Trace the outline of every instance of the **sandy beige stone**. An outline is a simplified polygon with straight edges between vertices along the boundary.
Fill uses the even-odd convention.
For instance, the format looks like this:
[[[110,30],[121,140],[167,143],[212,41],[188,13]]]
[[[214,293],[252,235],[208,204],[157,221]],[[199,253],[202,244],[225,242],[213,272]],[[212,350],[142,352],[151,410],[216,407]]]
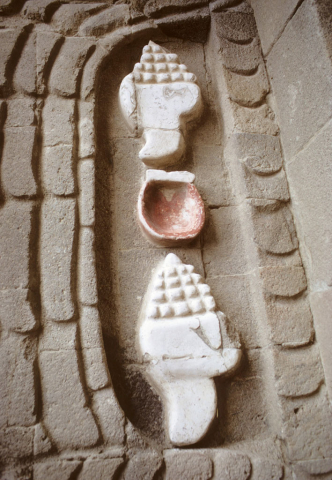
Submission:
[[[108,445],[120,445],[124,443],[125,437],[125,416],[119,405],[114,391],[112,387],[108,387],[93,393],[92,402],[93,411],[97,417],[104,442]]]
[[[82,160],[78,163],[78,169],[79,205],[79,211],[80,225],[85,226],[93,226],[95,222],[95,169],[94,160],[90,159]]]
[[[155,22],[161,30],[163,32],[170,37],[177,37],[192,41],[193,42],[205,43],[208,35],[210,23],[210,12],[208,7],[204,8],[201,8],[187,12],[177,14],[156,19]]]
[[[46,480],[46,478],[49,480],[70,480],[76,471],[77,473],[81,466],[81,462],[73,460],[69,461],[61,460],[63,461],[57,461],[41,463],[35,464],[33,468],[33,478],[36,480]]]
[[[94,245],[94,230],[88,227],[81,227],[79,234],[79,265],[78,288],[78,296],[81,303],[85,305],[95,305],[98,300],[96,271]]]
[[[84,22],[79,29],[79,35],[84,36],[99,36],[107,33],[119,27],[126,25],[128,22],[130,17],[129,6],[125,4],[117,4],[103,11],[89,19]]]
[[[30,298],[32,297],[31,292],[27,289],[15,288],[17,289],[12,289],[0,290],[0,320],[3,328],[14,331],[18,333],[24,333],[36,330],[39,326],[39,319],[35,316],[31,306]]]
[[[263,283],[263,287],[266,292],[273,295],[287,297],[291,297],[300,293],[306,289],[306,279],[303,267],[267,267],[265,268],[260,268],[260,273]]]
[[[258,71],[251,75],[238,73],[233,73],[225,68],[224,71],[224,75],[228,91],[228,95],[231,100],[245,106],[254,106],[260,103],[265,97],[269,91],[269,85],[264,66],[262,63],[258,66]]]
[[[36,148],[35,144],[36,136],[36,127],[26,127],[6,128],[2,163],[1,166],[1,172],[2,180],[5,190],[10,194],[17,197],[28,196],[34,196],[37,192],[37,184],[35,178],[35,174]]]
[[[219,38],[221,61],[226,68],[232,72],[246,73],[251,72],[255,72],[258,67],[261,63],[262,59],[259,40],[256,38],[249,44],[239,44],[231,42],[224,38]]]
[[[102,332],[98,309],[97,307],[83,306],[81,310],[80,323],[80,336],[81,344],[82,348],[98,348],[103,345]]]
[[[285,201],[289,201],[289,194],[287,182],[284,170],[282,170],[272,175],[267,176],[257,175],[253,173],[245,166],[243,166],[243,170],[246,188],[246,197],[249,198],[265,199]]]
[[[95,151],[95,142],[94,119],[94,114],[95,106],[93,102],[88,102],[80,101],[78,105],[79,113],[79,158],[85,158],[94,155]]]
[[[147,451],[142,453],[137,454],[132,458],[129,461],[124,473],[124,480],[134,480],[137,478],[144,480],[153,480],[157,472],[163,464],[163,459],[158,453],[153,451],[151,452]]]
[[[43,351],[39,353],[39,360],[42,390],[43,408],[43,421],[53,440],[57,448],[63,449],[70,448],[81,448],[95,445],[99,438],[99,432],[93,416],[90,410],[86,405],[86,400],[81,381],[78,363],[78,356],[76,350],[67,350],[65,351]]]
[[[220,480],[246,480],[249,478],[251,471],[251,464],[249,458],[245,455],[225,450],[214,454],[214,474],[213,478]]]
[[[1,52],[0,55],[0,94],[2,95],[10,88],[8,75],[9,73],[8,64],[12,56],[17,41],[23,30],[23,29],[19,27],[17,28],[12,28],[2,29],[0,33]]]
[[[309,395],[317,390],[324,380],[324,376],[319,353],[318,346],[315,345],[311,347],[294,349],[281,350],[277,349],[273,349],[275,370],[276,386],[278,394],[287,397],[296,397],[305,395]]]
[[[35,427],[34,444],[34,455],[36,456],[45,454],[51,451],[53,447],[52,443],[42,423],[38,423]]]
[[[49,62],[53,54],[60,44],[62,40],[61,36],[53,32],[49,32],[37,31],[36,45],[37,71],[36,73],[37,77],[37,93],[42,95],[45,91],[46,87],[45,83],[48,71]]]
[[[254,38],[257,34],[257,30],[254,16],[243,13],[231,12],[218,12],[220,13],[213,12],[213,18],[217,25],[217,34],[222,37],[235,42],[242,43],[249,43],[248,41]]]
[[[46,322],[43,328],[43,332],[39,339],[39,351],[47,350],[56,351],[79,349],[78,327],[77,322],[72,321],[72,322],[61,323],[53,322]]]
[[[28,18],[28,19],[47,22],[58,7],[60,3],[59,0],[28,0],[25,4],[22,12],[24,16]]]
[[[164,451],[164,456],[166,467],[166,480],[172,480],[176,478],[180,478],[184,480],[208,480],[212,478],[213,468],[213,464],[209,456],[193,451],[169,450]]]
[[[117,459],[89,459],[84,462],[82,470],[78,476],[78,480],[90,480],[93,478],[97,478],[100,480],[111,480],[115,479],[115,475],[123,463],[122,457]]]
[[[7,102],[7,108],[6,127],[19,127],[32,126],[35,122],[35,99],[30,97],[26,96],[22,98],[16,98],[12,99]]]
[[[59,98],[50,94],[45,102],[43,110],[43,140],[45,146],[51,146],[61,144],[74,145],[74,132],[75,126],[74,119],[75,101],[69,99]]]
[[[72,145],[55,145],[57,146],[46,147],[43,152],[42,167],[42,176],[43,186],[46,192],[61,196],[73,195],[75,188],[75,181],[73,172],[74,164],[74,154]]]
[[[104,3],[90,3],[85,4],[69,4],[61,5],[59,9],[55,13],[52,17],[51,25],[60,33],[64,35],[74,35],[77,31],[81,23],[88,17],[96,13],[103,8],[104,8],[108,5]]]
[[[16,91],[22,91],[28,94],[35,94],[36,92],[36,33],[32,32],[26,42],[24,46],[13,77],[13,84]]]
[[[84,364],[86,380],[88,388],[92,390],[99,390],[109,385],[110,383],[110,377],[108,369],[107,364],[104,348],[100,347],[95,347],[91,348],[86,348],[82,349],[82,355]]]
[[[281,463],[274,463],[264,459],[251,458],[252,468],[252,477],[251,475],[252,480],[279,480],[284,479],[284,469]]]
[[[98,43],[95,50],[87,61],[83,70],[81,82],[81,98],[86,101],[91,99],[93,96],[97,82],[96,81],[96,77],[99,72],[99,68],[101,64],[104,57],[108,55],[108,51],[102,48]]]
[[[248,133],[268,135],[275,135],[278,133],[279,129],[275,121],[274,113],[268,105],[264,104],[255,108],[249,108],[241,106],[234,102],[229,102],[234,120],[234,126],[235,132],[244,133]]]
[[[46,317],[56,321],[67,321],[72,319],[74,315],[75,309],[72,291],[72,268],[75,227],[75,215],[76,203],[74,199],[67,199],[51,198],[43,202],[41,224],[41,275],[42,303]]]
[[[1,458],[10,459],[15,459],[20,458],[29,457],[33,454],[33,450],[34,428],[32,427],[29,428],[25,427],[11,427],[0,431],[0,454]]]

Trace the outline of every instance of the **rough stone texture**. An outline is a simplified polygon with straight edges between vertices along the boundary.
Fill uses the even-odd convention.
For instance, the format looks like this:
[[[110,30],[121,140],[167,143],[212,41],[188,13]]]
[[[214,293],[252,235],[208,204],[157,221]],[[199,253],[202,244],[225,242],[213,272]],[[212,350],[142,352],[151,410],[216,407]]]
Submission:
[[[74,96],[77,92],[77,86],[81,70],[87,56],[91,51],[93,47],[93,42],[89,39],[78,38],[70,37],[72,38],[67,38],[62,46],[52,69],[49,81],[49,88],[50,92],[66,97]]]
[[[0,31],[0,41],[1,45],[0,56],[0,95],[4,95],[8,91],[10,87],[9,80],[10,82],[11,64],[12,59],[15,52],[15,47],[17,43],[19,37],[23,30],[20,27],[15,29],[4,29]]]
[[[79,34],[82,36],[98,36],[103,35],[117,28],[127,24],[129,20],[130,16],[129,10],[129,6],[125,4],[117,4],[103,11],[89,19],[84,22],[79,29]]]
[[[254,108],[249,108],[241,106],[234,102],[230,104],[234,121],[234,127],[236,132],[243,133],[241,132],[268,135],[276,135],[279,130],[278,126],[274,122],[275,118],[273,113],[269,106],[265,104]]]
[[[217,25],[217,32],[218,36],[222,37],[235,42],[236,43],[247,43],[254,38],[257,34],[257,30],[255,22],[254,16],[243,13],[233,12],[222,12],[218,13],[214,12],[213,17]]]
[[[61,5],[52,17],[52,26],[60,33],[64,35],[73,35],[77,32],[80,25],[86,18],[102,9],[106,7],[107,4],[103,3],[88,3],[86,4],[69,4]]]
[[[10,459],[30,457],[33,453],[34,427],[27,428],[25,427],[11,427],[0,431],[0,457],[4,459]]]
[[[79,106],[79,145],[79,158],[85,158],[94,155],[95,151],[94,124],[94,103],[90,102],[85,102],[81,101],[78,106]]]
[[[0,344],[0,356],[1,362],[0,373],[1,377],[0,382],[1,386],[0,400],[1,404],[0,413],[0,427],[3,428],[10,426],[20,426],[27,427],[35,424],[36,420],[35,364],[36,360],[36,340],[28,337],[15,334],[11,334]]]
[[[78,295],[80,302],[85,305],[95,305],[98,300],[96,271],[94,247],[94,232],[91,228],[85,227],[81,227],[79,235],[79,273],[78,282],[79,286]]]
[[[98,309],[95,307],[83,306],[81,310],[80,323],[80,334],[81,344],[82,348],[98,348],[103,345],[102,332]]]
[[[49,64],[55,51],[59,47],[62,40],[61,36],[55,33],[51,32],[47,32],[37,31],[36,48],[36,53],[37,73],[36,71],[37,79],[37,94],[43,94],[46,89],[46,84],[45,84],[48,71]]]
[[[274,463],[263,459],[251,458],[252,468],[252,477],[251,475],[252,480],[281,480],[286,477],[284,477],[284,471],[283,466],[279,463]]]
[[[274,349],[274,358],[276,385],[278,394],[287,397],[296,397],[310,394],[316,391],[323,382],[324,377],[319,351],[317,345],[311,347],[291,350],[284,350]]]
[[[78,480],[90,480],[94,478],[102,480],[113,480],[117,471],[118,471],[123,462],[122,458],[112,459],[89,459],[84,462],[83,468],[78,477]]]
[[[39,341],[39,350],[41,351],[45,350],[56,351],[78,349],[79,342],[78,335],[78,327],[76,322],[61,323],[51,322],[46,322],[43,328],[43,335],[40,336]]]
[[[211,459],[206,455],[194,451],[166,450],[164,453],[166,468],[166,480],[171,480],[178,478],[184,480],[208,480],[212,478],[213,466]]]
[[[268,54],[274,44],[278,39],[295,10],[297,6],[301,3],[300,0],[271,0],[268,4],[262,0],[252,0],[250,2],[255,14],[255,18],[264,54]]]
[[[221,60],[223,64],[229,71],[243,73],[254,73],[262,61],[259,39],[255,38],[250,44],[239,44],[229,41],[224,38],[220,38],[219,40]]]
[[[298,154],[288,166],[287,171],[290,182],[293,202],[299,230],[302,234],[306,247],[303,253],[304,260],[310,273],[310,288],[314,291],[323,290],[332,285],[332,260],[331,256],[332,240],[332,224],[329,205],[330,201],[330,188],[332,181],[332,176],[330,160],[332,153],[331,133],[332,123],[331,120],[318,134],[312,142]]]
[[[163,462],[163,458],[156,452],[143,452],[145,453],[135,455],[132,459],[130,459],[124,473],[123,480],[134,480],[138,478],[142,480],[153,480],[157,472],[161,467]]]
[[[53,447],[52,443],[48,436],[42,423],[38,423],[35,427],[34,444],[34,455],[36,456],[45,454],[51,451]]]
[[[28,94],[35,94],[36,92],[36,51],[36,37],[35,33],[31,33],[28,39],[25,44],[15,71],[13,78],[13,84],[16,91],[22,91]]]
[[[90,410],[86,405],[86,400],[81,381],[79,370],[77,354],[76,350],[68,350],[64,351],[43,351],[39,353],[39,359],[42,389],[43,409],[43,421],[58,449],[75,448],[81,448],[94,446],[98,440],[99,434],[95,421]]]
[[[47,318],[57,321],[67,321],[72,319],[74,315],[75,309],[72,291],[72,277],[74,238],[75,232],[75,213],[76,203],[74,199],[66,199],[52,198],[44,201],[42,206],[41,231],[41,244],[40,248],[41,256],[41,280],[42,302],[45,314]]]
[[[251,471],[251,464],[249,458],[245,455],[239,454],[235,452],[231,452],[226,450],[227,451],[220,451],[214,455],[214,478],[221,480],[246,480],[249,478]]]
[[[80,225],[85,226],[93,226],[95,222],[95,168],[93,160],[87,159],[88,160],[83,160],[78,163],[78,175],[79,197],[79,211]]]
[[[32,295],[29,289],[12,288],[10,289],[0,290],[0,321],[3,328],[19,333],[23,333],[30,332],[37,329],[39,325],[39,319],[35,317],[31,304],[30,299]]]
[[[0,236],[1,240],[0,249],[0,269],[1,273],[0,278],[0,288],[27,288],[29,285],[29,248],[33,208],[32,202],[21,202],[20,201],[7,201],[0,211]]]
[[[82,353],[86,377],[87,386],[92,390],[99,390],[107,386],[110,382],[110,378],[108,370],[107,365],[104,349],[96,347],[98,348],[87,348],[82,350]]]
[[[56,145],[58,146],[46,147],[43,152],[42,169],[43,186],[46,192],[61,196],[65,196],[73,194],[75,185],[74,183],[73,168],[74,161],[73,154],[73,149],[71,145]]]
[[[7,102],[7,114],[5,126],[8,127],[21,127],[32,126],[35,122],[35,99],[28,97],[21,98],[16,98],[12,99]]]
[[[171,16],[155,20],[155,22],[165,34],[171,37],[183,38],[195,42],[205,43],[208,35],[210,23],[210,12],[208,8],[201,9],[188,12],[188,13],[177,14],[176,16]]]
[[[54,12],[60,5],[60,0],[28,0],[25,4],[22,12],[25,17],[32,20],[42,21],[46,22],[50,20],[50,18]]]
[[[96,77],[99,72],[99,68],[101,64],[103,59],[109,52],[103,48],[98,43],[95,50],[87,61],[84,68],[81,81],[81,98],[86,101],[93,94],[96,87]]]
[[[202,6],[207,4],[209,2],[206,0],[187,0],[183,1],[179,0],[164,0],[157,2],[153,0],[149,0],[144,7],[144,14],[149,17],[159,17],[169,13],[188,9]]]
[[[36,127],[15,127],[15,128],[5,128],[5,137],[1,170],[1,175],[4,188],[9,194],[17,197],[28,196],[34,196],[37,192],[37,186],[35,178],[35,149]]]
[[[95,392],[93,393],[92,408],[97,417],[104,442],[109,445],[118,445],[123,443],[125,438],[125,430],[124,432],[125,419],[124,414],[119,405],[116,397],[113,388],[109,387]]]
[[[251,75],[238,73],[233,73],[225,68],[224,70],[224,74],[228,91],[229,98],[234,101],[244,106],[254,106],[262,102],[269,91],[269,85],[264,66],[265,65],[259,64],[257,72]]]
[[[74,127],[75,129],[74,119],[75,101],[56,97],[57,96],[50,95],[45,102],[43,110],[43,140],[45,146],[52,146],[60,144],[73,145],[74,141]]]
[[[204,245],[203,258],[207,277],[211,277],[223,275],[228,275],[245,273],[246,269],[246,262],[243,242],[241,236],[240,224],[238,216],[239,214],[237,207],[221,207],[210,211],[210,217],[204,233]]]
[[[81,462],[77,461],[58,461],[35,464],[33,468],[33,476],[34,480],[45,480],[46,478],[49,480],[70,480],[75,472],[78,472],[81,466]]]
[[[266,300],[267,321],[270,327],[270,339],[276,344],[280,344],[287,347],[295,347],[308,344],[313,339],[314,333],[312,317],[308,301],[305,297],[300,299],[296,298],[294,299],[277,297],[279,298],[270,298]]]
[[[269,267],[265,268],[260,268],[260,274],[263,281],[263,287],[266,292],[273,295],[285,297],[291,297],[300,293],[306,289],[306,279],[304,271],[302,267]]]
[[[332,92],[332,65],[327,53],[326,47],[320,31],[316,4],[314,0],[304,1],[287,25],[285,30],[268,57],[268,68],[277,103],[277,107],[286,161],[290,161],[293,157],[328,120],[331,116],[331,104],[326,100],[331,98]],[[301,76],[299,81],[299,71]]]
[[[310,296],[310,301],[313,314],[315,321],[315,326],[317,338],[319,344],[326,380],[327,388],[331,398],[332,394],[332,360],[331,351],[332,331],[330,327],[332,322],[332,289],[330,288],[324,291],[312,293]]]
[[[272,175],[267,176],[257,175],[251,172],[247,166],[243,166],[243,170],[246,188],[246,197],[251,198],[275,200],[285,201],[289,201],[289,192],[285,172],[282,170]]]

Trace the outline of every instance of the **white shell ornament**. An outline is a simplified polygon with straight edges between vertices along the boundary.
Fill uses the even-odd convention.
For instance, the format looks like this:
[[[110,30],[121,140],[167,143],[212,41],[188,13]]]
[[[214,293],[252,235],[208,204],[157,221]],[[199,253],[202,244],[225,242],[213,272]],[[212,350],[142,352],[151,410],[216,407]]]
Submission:
[[[143,303],[138,332],[138,349],[142,360],[146,367],[146,376],[161,397],[165,408],[166,428],[171,443],[178,446],[192,445],[204,437],[216,415],[217,395],[213,377],[232,373],[240,363],[241,353],[239,348],[223,348],[223,341],[220,328],[225,320],[224,315],[216,310],[216,306],[209,287],[191,265],[184,265],[176,255],[170,253],[158,268],[151,282]]]
[[[121,84],[119,94],[121,109],[130,129],[142,132],[145,144],[139,153],[139,158],[149,167],[160,168],[177,163],[183,155],[185,147],[184,137],[187,123],[199,118],[202,112],[203,106],[200,89],[196,83],[196,78],[194,74],[187,71],[187,67],[179,62],[177,55],[170,53],[165,49],[150,41],[148,45],[144,47],[140,62],[135,65],[133,72],[125,77]]]

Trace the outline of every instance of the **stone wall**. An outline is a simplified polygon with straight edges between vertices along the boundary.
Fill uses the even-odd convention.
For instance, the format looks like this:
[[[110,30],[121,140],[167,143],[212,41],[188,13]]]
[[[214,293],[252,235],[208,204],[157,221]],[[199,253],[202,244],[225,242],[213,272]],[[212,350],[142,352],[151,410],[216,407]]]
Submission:
[[[246,2],[227,0],[185,2],[173,0],[126,3],[62,2],[51,0],[3,0],[0,4],[0,153],[1,157],[0,262],[1,266],[0,339],[1,384],[0,466],[2,479],[189,479],[281,479],[332,478],[332,422],[328,392],[332,383],[328,315],[330,292],[329,158],[331,130],[331,31],[328,20],[332,8],[321,0],[270,2],[252,0],[252,9]],[[195,447],[174,449],[163,432],[163,404],[144,378],[135,348],[135,325],[153,267],[171,250],[205,277],[216,301],[239,336],[244,358],[241,370],[229,381],[216,380],[219,413],[208,435]],[[151,39],[177,54],[199,80],[205,107],[202,121],[189,135],[183,168],[196,173],[196,185],[205,203],[207,220],[202,235],[187,248],[161,249],[151,245],[141,236],[136,218],[136,201],[145,170],[138,160],[140,139],[126,129],[116,100],[120,83],[138,61],[141,49]]]

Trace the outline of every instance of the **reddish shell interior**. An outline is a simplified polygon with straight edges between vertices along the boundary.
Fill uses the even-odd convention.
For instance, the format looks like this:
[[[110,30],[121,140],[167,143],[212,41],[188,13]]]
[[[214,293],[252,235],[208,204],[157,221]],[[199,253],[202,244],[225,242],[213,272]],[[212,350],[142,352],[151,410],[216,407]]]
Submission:
[[[198,235],[204,224],[205,218],[204,204],[197,189],[193,184],[178,182],[169,182],[153,181],[148,184],[145,189],[143,201],[143,215],[148,225],[157,233],[165,238],[177,238],[181,239],[192,238]]]

